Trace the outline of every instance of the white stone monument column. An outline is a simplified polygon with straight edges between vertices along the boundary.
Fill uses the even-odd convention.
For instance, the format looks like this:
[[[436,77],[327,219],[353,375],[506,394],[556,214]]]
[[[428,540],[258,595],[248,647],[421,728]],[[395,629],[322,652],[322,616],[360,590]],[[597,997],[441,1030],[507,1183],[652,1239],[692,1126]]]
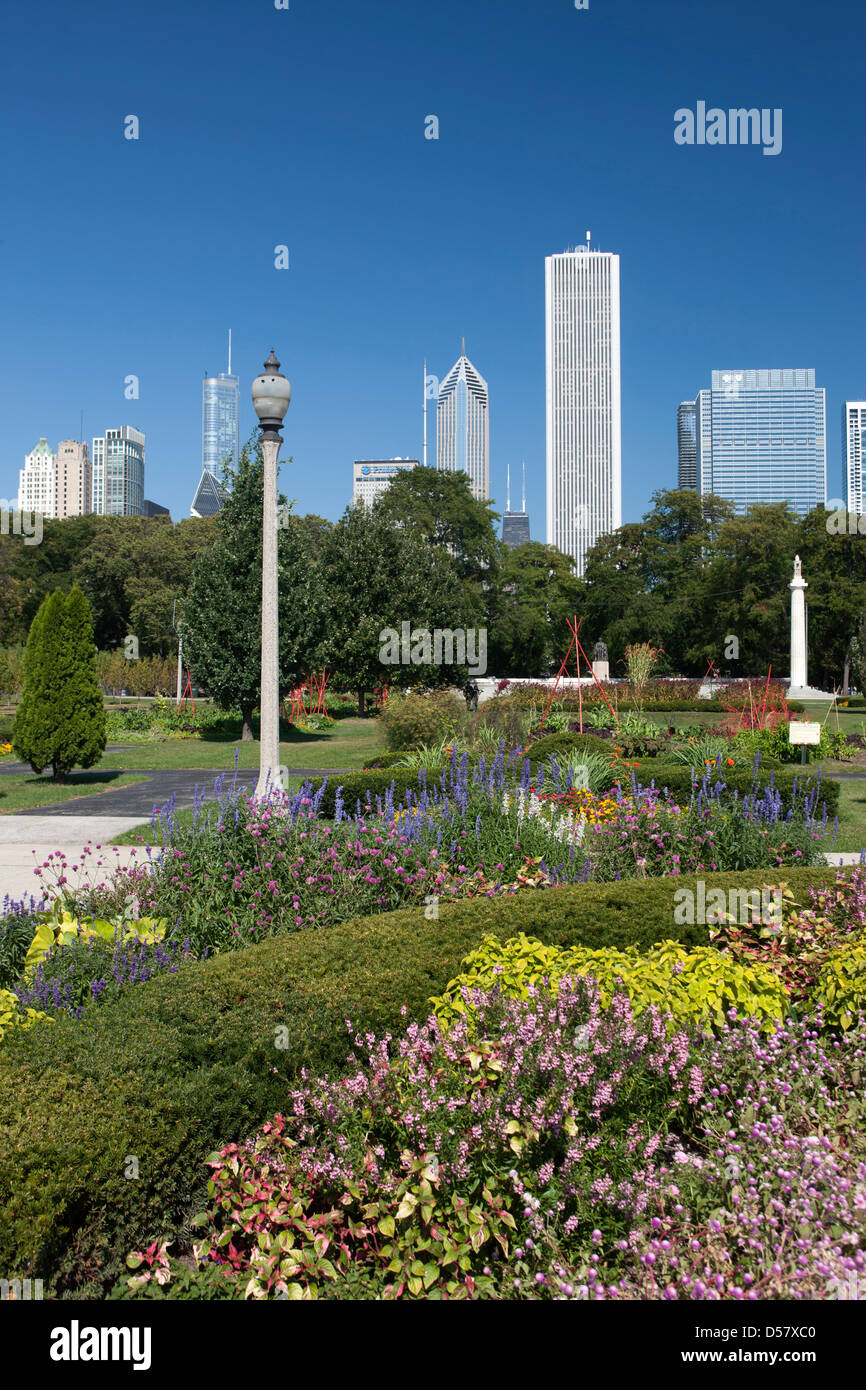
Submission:
[[[807,657],[805,599],[805,590],[808,586],[802,577],[800,556],[796,556],[794,563],[794,575],[789,587],[791,591],[791,649],[790,692],[807,688]]]

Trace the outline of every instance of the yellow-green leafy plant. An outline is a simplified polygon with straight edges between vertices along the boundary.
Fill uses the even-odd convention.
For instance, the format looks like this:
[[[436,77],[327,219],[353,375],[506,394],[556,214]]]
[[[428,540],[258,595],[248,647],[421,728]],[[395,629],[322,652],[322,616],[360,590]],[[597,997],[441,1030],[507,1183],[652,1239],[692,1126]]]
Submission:
[[[54,947],[73,944],[77,941],[97,937],[111,943],[136,939],[148,945],[164,939],[167,922],[163,919],[148,918],[111,920],[98,918],[81,918],[65,905],[63,898],[57,898],[49,911],[38,920],[38,925],[25,959],[25,971],[32,970]]]
[[[671,1015],[670,1029],[693,1026],[723,1027],[728,1011],[735,1008],[740,1015],[758,1019],[767,1032],[788,1013],[788,993],[775,971],[761,964],[745,965],[709,946],[687,950],[675,941],[663,941],[644,954],[633,948],[624,951],[608,948],[593,951],[584,947],[565,949],[539,942],[522,934],[505,942],[489,936],[462,962],[465,971],[449,983],[444,995],[431,999],[438,1019],[446,1026],[472,1009],[462,991],[498,987],[507,997],[528,998],[530,986],[554,989],[564,976],[581,974],[595,977],[601,988],[602,1004],[606,1007],[617,992],[627,994],[636,1012],[651,1006]]]
[[[866,1015],[866,943],[861,936],[834,952],[821,968],[812,997],[813,1006],[822,1006],[825,1024],[846,1031],[857,1024],[860,1013]]]
[[[17,1030],[28,1029],[41,1020],[53,1021],[49,1015],[33,1009],[22,1010],[17,997],[12,991],[0,988],[0,1042],[7,1033]]]

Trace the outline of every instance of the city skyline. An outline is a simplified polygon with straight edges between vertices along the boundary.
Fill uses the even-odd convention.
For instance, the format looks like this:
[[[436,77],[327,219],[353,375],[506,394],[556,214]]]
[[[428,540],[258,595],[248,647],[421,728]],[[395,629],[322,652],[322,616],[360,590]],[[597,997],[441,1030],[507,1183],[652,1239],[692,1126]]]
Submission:
[[[86,16],[16,9],[8,18],[7,42],[17,52],[38,45],[43,83],[34,107],[24,72],[13,71],[0,96],[10,128],[24,108],[30,115],[10,146],[4,172],[13,199],[23,208],[48,195],[56,206],[96,205],[107,187],[138,212],[122,226],[115,218],[14,221],[5,229],[6,325],[0,360],[7,400],[2,435],[7,493],[35,439],[90,438],[79,426],[127,421],[147,433],[148,489],[184,517],[201,470],[200,367],[218,359],[231,324],[242,443],[254,432],[249,386],[273,343],[293,384],[279,479],[298,509],[337,519],[346,504],[347,465],[356,458],[422,453],[417,378],[421,362],[450,363],[463,333],[492,390],[490,495],[503,511],[507,467],[526,457],[528,506],[543,537],[545,396],[541,260],[593,230],[599,245],[616,248],[622,263],[622,518],[636,521],[648,508],[652,492],[676,483],[676,404],[724,362],[810,362],[826,389],[829,418],[828,493],[846,495],[838,427],[843,402],[866,396],[866,362],[851,306],[862,292],[862,189],[849,180],[860,117],[855,15],[843,50],[806,52],[798,36],[813,14],[802,2],[753,8],[732,0],[724,27],[682,0],[658,8],[627,0],[581,13],[563,1],[470,7],[443,0],[435,27],[421,13],[373,4],[338,19],[308,6],[247,11],[213,0],[205,37],[196,15],[155,4],[120,14],[97,0]],[[784,109],[784,148],[772,159],[749,147],[679,146],[674,139],[674,113],[704,101],[710,107]],[[290,80],[278,130],[293,152],[275,182],[259,129],[257,67],[262,51],[272,52]],[[269,200],[225,200],[214,218],[213,195],[228,166],[241,170],[247,187],[273,190]],[[844,185],[849,191],[814,218],[802,216],[804,187]],[[231,80],[217,98],[209,58],[221,64],[232,53]],[[52,392],[31,369],[51,341]],[[350,228],[334,212],[334,191],[352,212]],[[519,89],[503,97],[502,73],[519,74]],[[126,139],[126,113],[140,118],[139,139]],[[438,139],[424,138],[427,113],[438,115]],[[689,32],[689,72],[681,65],[683,25]],[[169,52],[156,38],[168,23],[173,35]],[[401,65],[407,46],[416,57],[411,76]]]

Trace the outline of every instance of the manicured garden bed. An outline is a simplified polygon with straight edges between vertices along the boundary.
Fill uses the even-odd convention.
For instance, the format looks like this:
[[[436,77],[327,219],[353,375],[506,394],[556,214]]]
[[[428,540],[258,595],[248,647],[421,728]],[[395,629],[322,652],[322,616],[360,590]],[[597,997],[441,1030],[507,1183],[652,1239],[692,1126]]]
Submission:
[[[427,1016],[430,1001],[459,973],[462,958],[487,934],[505,940],[521,931],[549,944],[644,948],[667,937],[691,945],[707,944],[706,927],[675,924],[675,891],[698,882],[685,878],[523,892],[518,897],[442,904],[438,920],[427,920],[422,908],[351,921],[323,932],[282,937],[160,977],[78,1021],[62,1016],[4,1040],[0,1091],[5,1137],[0,1154],[0,1265],[16,1275],[41,1277],[60,1292],[101,1290],[119,1276],[125,1253],[158,1235],[175,1235],[203,1201],[203,1158],[216,1144],[244,1136],[285,1105],[302,1067],[315,1074],[342,1070],[351,1051],[346,1018],[359,1033],[400,1031],[407,1021]],[[768,883],[767,872],[706,877],[706,883],[742,890]],[[783,877],[798,890],[836,879],[832,871],[789,869]]]

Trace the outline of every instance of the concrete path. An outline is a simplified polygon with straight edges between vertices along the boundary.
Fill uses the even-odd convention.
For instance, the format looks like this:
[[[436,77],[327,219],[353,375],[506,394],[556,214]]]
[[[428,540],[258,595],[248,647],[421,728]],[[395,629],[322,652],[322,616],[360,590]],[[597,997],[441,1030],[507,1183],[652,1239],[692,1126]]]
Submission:
[[[29,815],[0,817],[0,905],[7,895],[13,899],[40,895],[42,885],[50,889],[64,872],[71,886],[100,882],[115,868],[140,861],[147,855],[143,847],[111,847],[107,842],[141,823],[140,817],[99,817],[95,816],[35,819]],[[49,866],[39,878],[33,870],[45,865],[48,860]],[[85,845],[91,848],[87,855],[81,854]],[[56,868],[56,874],[49,871],[52,863]]]

